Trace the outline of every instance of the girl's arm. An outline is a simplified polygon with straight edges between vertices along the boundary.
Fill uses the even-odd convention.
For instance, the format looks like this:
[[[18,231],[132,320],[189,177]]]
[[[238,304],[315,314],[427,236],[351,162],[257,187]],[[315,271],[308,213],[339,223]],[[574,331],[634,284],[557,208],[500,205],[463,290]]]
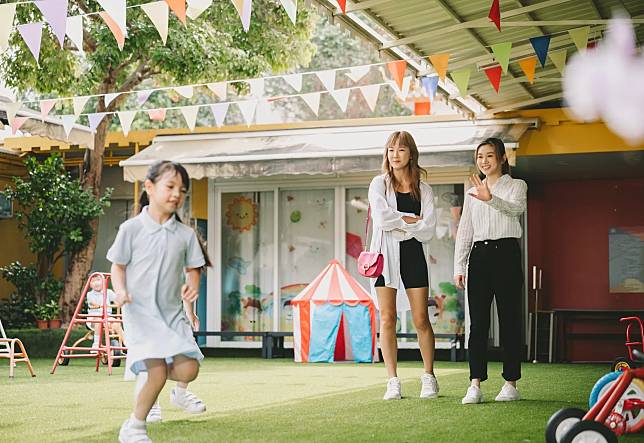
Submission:
[[[376,177],[371,183],[369,188],[368,197],[374,226],[386,231],[391,231],[397,229],[403,229],[407,224],[403,221],[401,213],[392,209],[387,202],[385,194],[386,185],[384,180],[380,177]]]
[[[519,216],[526,210],[527,202],[527,184],[522,180],[514,180],[512,191],[507,200],[501,198],[491,193],[491,199],[485,203],[497,210],[509,216]]]
[[[112,285],[114,289],[116,296],[116,302],[121,306],[132,301],[130,294],[127,293],[125,276],[125,272],[126,266],[124,265],[113,263],[111,267],[111,273]]]
[[[423,197],[422,208],[423,206],[423,217],[421,218],[413,224],[406,224],[404,230],[409,233],[420,242],[428,242],[433,238],[437,221],[434,203],[434,196],[432,188],[428,186],[428,190]]]
[[[467,192],[464,199],[464,205],[458,228],[456,239],[454,261],[454,276],[464,276],[465,274],[467,260],[473,243],[473,229],[471,215],[470,200],[471,198]]]
[[[183,300],[183,303],[184,309],[189,320],[194,331],[198,331],[200,326],[200,324],[199,319],[194,311],[193,304],[193,303],[186,301],[188,300]]]
[[[182,297],[184,302],[192,303],[197,299],[199,295],[200,273],[201,272],[199,268],[193,268],[189,269],[186,269],[186,282],[182,288]]]

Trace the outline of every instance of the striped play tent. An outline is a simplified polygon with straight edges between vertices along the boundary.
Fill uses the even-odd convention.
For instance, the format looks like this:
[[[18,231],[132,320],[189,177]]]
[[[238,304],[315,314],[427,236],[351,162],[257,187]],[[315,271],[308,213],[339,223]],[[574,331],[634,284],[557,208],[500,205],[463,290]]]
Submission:
[[[336,259],[330,261],[323,271],[291,301],[293,309],[294,353],[296,362],[329,362],[347,360],[353,360],[357,362],[370,362],[377,361],[378,355],[376,344],[376,307],[370,295],[348,272]]]

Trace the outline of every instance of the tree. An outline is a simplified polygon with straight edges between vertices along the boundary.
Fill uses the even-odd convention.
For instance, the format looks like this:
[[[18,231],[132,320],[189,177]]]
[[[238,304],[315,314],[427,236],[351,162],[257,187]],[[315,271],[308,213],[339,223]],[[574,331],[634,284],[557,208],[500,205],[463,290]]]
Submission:
[[[114,36],[99,16],[95,14],[86,16],[84,20],[84,44],[85,58],[68,46],[61,52],[57,41],[47,32],[43,33],[39,68],[18,32],[13,32],[10,42],[11,48],[0,58],[0,73],[9,87],[53,96],[84,95],[122,92],[135,89],[144,81],[153,79],[159,83],[179,85],[223,80],[255,77],[271,71],[280,72],[294,65],[308,63],[314,50],[309,41],[314,17],[300,7],[297,23],[293,25],[278,2],[254,1],[250,31],[244,32],[235,8],[230,0],[217,0],[196,20],[190,21],[184,26],[171,14],[167,44],[163,46],[155,27],[140,8],[131,7],[148,1],[133,0],[128,3],[127,25],[128,33],[122,52],[118,49]],[[93,235],[86,247],[72,253],[66,275],[64,294],[61,305],[63,318],[68,320],[81,291],[83,280],[91,268],[95,249],[98,219],[94,219],[91,224]],[[87,152],[85,169],[81,178],[84,187],[99,197],[106,135],[114,116],[109,113],[97,127],[94,139],[95,149]],[[17,23],[25,23],[43,20],[34,4],[18,5]],[[95,1],[80,0],[70,4],[68,14],[73,15],[92,13],[102,10]],[[98,112],[112,112],[120,109],[125,102],[125,96],[120,96],[106,106],[102,99],[93,99],[87,104]]]

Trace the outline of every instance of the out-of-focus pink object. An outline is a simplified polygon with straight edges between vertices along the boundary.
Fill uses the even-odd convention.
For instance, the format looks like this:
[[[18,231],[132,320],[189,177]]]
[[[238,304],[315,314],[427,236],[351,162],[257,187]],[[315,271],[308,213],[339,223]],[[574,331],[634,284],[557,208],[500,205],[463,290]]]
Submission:
[[[607,36],[596,48],[575,54],[567,65],[563,81],[564,96],[573,117],[583,121],[593,121],[601,118],[610,129],[630,144],[635,145],[644,141],[644,80],[644,55],[637,55],[635,37],[630,19],[622,14],[618,14],[609,22]]]

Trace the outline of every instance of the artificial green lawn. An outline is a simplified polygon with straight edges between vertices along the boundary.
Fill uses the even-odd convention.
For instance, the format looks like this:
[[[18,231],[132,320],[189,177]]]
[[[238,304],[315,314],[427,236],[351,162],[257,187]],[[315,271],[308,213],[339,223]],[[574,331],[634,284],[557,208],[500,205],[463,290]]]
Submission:
[[[440,387],[440,398],[432,400],[419,400],[421,362],[402,362],[398,371],[403,383],[403,401],[382,402],[386,378],[383,364],[296,364],[288,360],[209,358],[203,364],[200,376],[190,387],[207,403],[208,411],[200,415],[190,415],[170,407],[168,385],[160,396],[164,422],[149,426],[149,435],[156,442],[295,441],[425,441],[450,442],[476,441],[495,442],[544,442],[544,427],[549,416],[561,407],[586,407],[588,394],[593,384],[607,369],[607,365],[569,365],[523,364],[523,381],[519,385],[524,401],[510,403],[495,403],[493,399],[502,383],[499,363],[490,363],[490,380],[482,386],[486,402],[481,405],[462,406],[460,402],[468,383],[467,363],[437,362],[436,372]],[[15,379],[9,380],[6,360],[0,362],[0,442],[117,441],[118,427],[131,411],[134,383],[122,381],[123,368],[116,368],[110,377],[104,367],[96,374],[89,359],[75,360],[67,367],[59,367],[55,375],[48,374],[53,360],[34,359],[37,378],[30,378],[22,364],[17,367]],[[628,442],[643,440],[640,434],[623,439]]]

